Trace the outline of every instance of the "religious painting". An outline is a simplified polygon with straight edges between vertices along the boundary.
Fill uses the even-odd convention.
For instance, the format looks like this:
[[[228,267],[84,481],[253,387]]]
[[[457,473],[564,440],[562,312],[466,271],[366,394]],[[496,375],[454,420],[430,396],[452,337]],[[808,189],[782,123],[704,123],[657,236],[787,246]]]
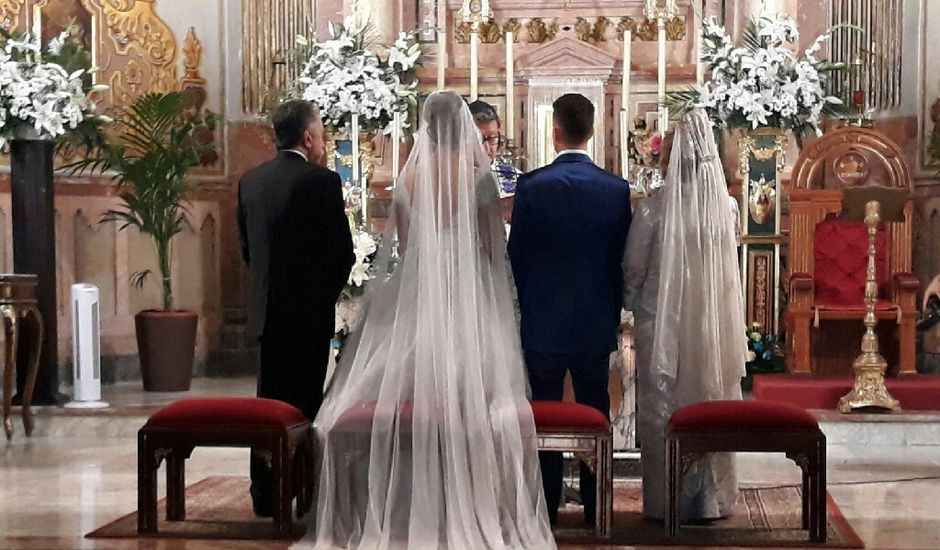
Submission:
[[[43,6],[35,8],[35,16],[39,21],[42,42],[46,44],[74,24],[73,39],[81,41],[86,51],[92,52],[94,39],[93,34],[93,16],[85,7],[80,0],[47,0]]]

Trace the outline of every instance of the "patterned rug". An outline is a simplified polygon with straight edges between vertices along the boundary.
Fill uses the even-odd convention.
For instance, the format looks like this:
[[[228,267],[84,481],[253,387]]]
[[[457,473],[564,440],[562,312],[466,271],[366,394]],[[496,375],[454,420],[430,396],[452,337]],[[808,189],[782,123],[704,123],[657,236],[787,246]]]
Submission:
[[[684,527],[679,540],[669,540],[664,536],[662,523],[644,520],[641,515],[642,503],[639,483],[618,483],[615,488],[614,532],[611,540],[597,540],[583,524],[580,506],[569,506],[560,512],[556,537],[559,543],[618,545],[758,546],[793,547],[864,548],[863,544],[847,522],[832,499],[828,498],[828,520],[829,542],[823,545],[808,542],[807,532],[800,530],[800,490],[794,487],[772,488],[744,488],[737,513],[731,518],[714,523],[707,527]],[[136,532],[137,514],[132,512],[87,534],[85,538],[100,539],[116,538],[121,539],[151,538],[235,540],[267,540],[266,548],[287,548],[289,541],[277,540],[272,520],[254,518],[248,494],[249,479],[241,476],[211,476],[186,487],[187,520],[180,522],[165,522],[165,500],[158,502],[158,534],[142,535]],[[295,525],[295,539],[303,536],[304,526]]]
[[[642,491],[639,482],[618,483],[614,490],[614,510],[612,539],[601,541],[594,538],[592,529],[586,528],[581,507],[570,505],[560,510],[558,527],[555,532],[558,543],[667,546],[805,547],[844,548],[864,548],[864,544],[846,520],[831,496],[827,494],[827,519],[828,541],[824,543],[809,542],[808,531],[801,529],[801,488],[792,486],[767,488],[743,487],[734,515],[729,518],[712,522],[705,526],[682,526],[678,540],[665,537],[663,522],[644,519],[642,515]]]

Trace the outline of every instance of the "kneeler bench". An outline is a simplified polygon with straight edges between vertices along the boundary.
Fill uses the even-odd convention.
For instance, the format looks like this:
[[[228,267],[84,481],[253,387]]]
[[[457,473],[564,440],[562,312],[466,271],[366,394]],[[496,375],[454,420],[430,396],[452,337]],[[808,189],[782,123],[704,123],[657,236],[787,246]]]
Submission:
[[[607,538],[611,535],[613,507],[612,427],[607,417],[595,408],[589,406],[567,402],[535,401],[531,403],[537,433],[538,447],[539,451],[553,451],[572,452],[586,463],[597,478],[596,514],[594,531],[597,537]]]
[[[677,409],[670,419],[666,429],[665,467],[666,475],[666,492],[665,527],[667,536],[676,537],[679,533],[679,503],[682,478],[699,454],[715,452],[782,452],[802,469],[802,529],[808,529],[812,542],[825,542],[827,537],[826,513],[826,439],[814,417],[803,409],[787,404],[762,401],[708,401]]]
[[[309,419],[295,407],[281,401],[259,398],[204,398],[178,401],[157,411],[138,432],[138,533],[157,533],[157,471],[163,459],[167,461],[167,503],[166,510],[168,522],[185,520],[185,462],[196,446],[250,447],[270,461],[274,480],[274,523],[279,536],[292,536],[291,505],[294,496],[298,499],[297,514],[299,518],[311,508],[313,494],[313,443]]]

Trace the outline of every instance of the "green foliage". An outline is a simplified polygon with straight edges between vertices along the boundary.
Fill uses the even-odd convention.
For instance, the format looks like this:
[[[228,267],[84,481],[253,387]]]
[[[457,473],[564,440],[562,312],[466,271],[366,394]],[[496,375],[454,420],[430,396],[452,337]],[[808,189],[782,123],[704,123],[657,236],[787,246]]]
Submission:
[[[194,114],[192,107],[192,96],[184,92],[146,94],[138,98],[117,120],[115,137],[103,140],[95,147],[88,150],[84,158],[63,168],[66,173],[113,172],[120,191],[121,207],[107,212],[100,222],[118,222],[120,231],[130,226],[151,237],[157,252],[163,297],[163,308],[168,311],[174,307],[171,279],[172,240],[183,228],[191,185],[186,179],[188,172],[200,163],[203,156],[214,151],[214,145],[200,143],[195,134],[199,129],[211,124],[212,115]],[[132,281],[137,286],[143,285],[150,270],[133,274]]]

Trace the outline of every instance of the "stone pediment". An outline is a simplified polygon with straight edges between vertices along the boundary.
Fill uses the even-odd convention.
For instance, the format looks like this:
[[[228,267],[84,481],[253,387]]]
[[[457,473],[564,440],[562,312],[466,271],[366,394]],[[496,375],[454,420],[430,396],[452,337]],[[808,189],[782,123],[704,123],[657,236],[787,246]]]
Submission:
[[[614,68],[620,60],[609,53],[588,43],[568,37],[564,37],[546,43],[537,49],[519,58],[516,62],[519,74],[524,77],[543,76],[590,77],[605,80],[610,78]]]

